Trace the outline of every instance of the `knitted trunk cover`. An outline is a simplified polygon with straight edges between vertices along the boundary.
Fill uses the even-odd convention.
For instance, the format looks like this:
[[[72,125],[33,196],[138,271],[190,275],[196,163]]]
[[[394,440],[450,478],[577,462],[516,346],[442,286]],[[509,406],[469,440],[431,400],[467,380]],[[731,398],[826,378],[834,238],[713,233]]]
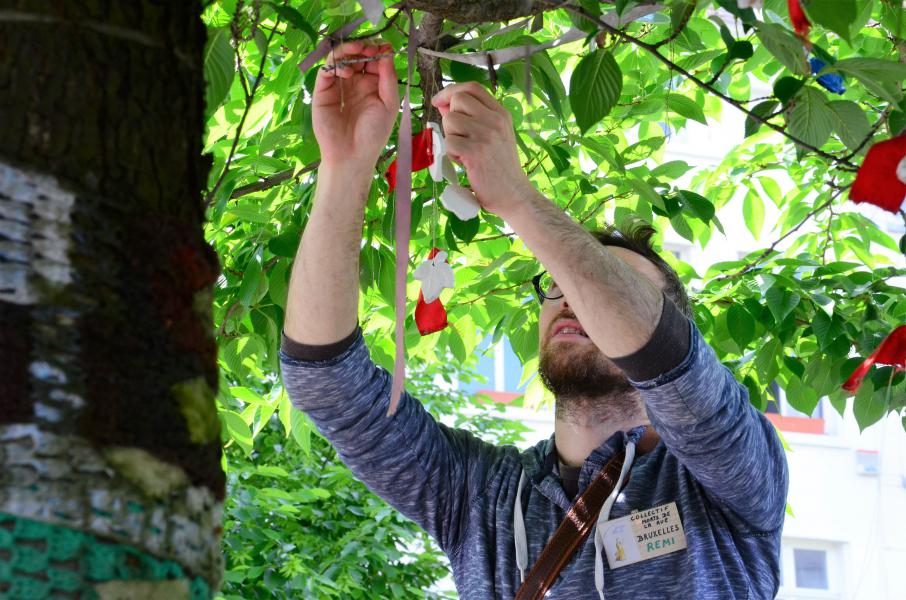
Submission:
[[[190,600],[204,600],[212,595],[208,585],[201,577],[188,577],[181,566],[175,562],[157,558],[125,545],[109,542],[76,530],[0,513],[0,597],[12,600],[33,600],[39,598],[94,599],[99,597],[97,587],[106,582],[144,582],[185,581]]]

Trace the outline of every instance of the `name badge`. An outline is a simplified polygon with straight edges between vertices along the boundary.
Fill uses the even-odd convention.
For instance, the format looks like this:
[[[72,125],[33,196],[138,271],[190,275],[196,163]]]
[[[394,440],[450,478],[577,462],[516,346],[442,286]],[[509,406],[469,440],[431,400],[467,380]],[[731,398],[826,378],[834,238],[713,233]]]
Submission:
[[[667,504],[642,511],[637,511],[618,519],[611,520],[604,524],[604,547],[610,568],[615,569],[687,548],[686,539],[675,501]]]

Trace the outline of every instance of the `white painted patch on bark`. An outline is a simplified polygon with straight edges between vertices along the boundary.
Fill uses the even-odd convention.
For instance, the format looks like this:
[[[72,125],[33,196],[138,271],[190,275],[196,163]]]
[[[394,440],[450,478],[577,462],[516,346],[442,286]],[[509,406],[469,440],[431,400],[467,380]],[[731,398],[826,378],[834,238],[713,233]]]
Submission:
[[[36,304],[42,299],[45,289],[64,286],[72,282],[72,270],[68,256],[70,244],[71,211],[75,201],[74,194],[62,188],[55,178],[20,169],[0,160],[0,300],[18,304]]]

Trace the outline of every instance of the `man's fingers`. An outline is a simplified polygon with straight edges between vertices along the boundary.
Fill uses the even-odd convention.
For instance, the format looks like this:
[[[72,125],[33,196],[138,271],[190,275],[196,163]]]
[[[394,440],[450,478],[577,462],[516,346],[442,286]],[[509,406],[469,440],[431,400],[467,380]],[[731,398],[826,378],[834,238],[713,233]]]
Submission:
[[[451,159],[460,164],[464,164],[464,157],[470,153],[470,149],[473,143],[469,138],[456,134],[450,134],[445,137],[445,149],[447,154]]]
[[[378,94],[381,100],[387,109],[395,110],[398,109],[400,104],[397,80],[397,75],[392,56],[376,61],[377,74],[378,80]]]
[[[442,110],[442,107],[449,107],[453,96],[461,93],[465,93],[473,97],[487,108],[493,110],[504,110],[500,104],[494,98],[484,87],[475,82],[466,82],[448,86],[436,94],[432,99],[432,105]]]
[[[474,118],[462,113],[451,111],[442,116],[442,123],[445,137],[454,136],[459,136],[467,138],[477,133],[476,128],[480,125]]]
[[[449,110],[455,112],[461,113],[475,117],[479,117],[485,114],[488,110],[486,106],[474,96],[468,93],[458,93],[452,95],[449,104]]]

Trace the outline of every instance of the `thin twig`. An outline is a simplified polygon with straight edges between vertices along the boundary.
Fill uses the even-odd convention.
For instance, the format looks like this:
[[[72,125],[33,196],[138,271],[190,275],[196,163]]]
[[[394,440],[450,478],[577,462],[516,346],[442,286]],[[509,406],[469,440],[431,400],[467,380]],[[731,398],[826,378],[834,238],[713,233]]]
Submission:
[[[874,136],[880,127],[887,119],[892,110],[892,106],[888,106],[883,110],[881,115],[866,136],[855,149],[844,157],[845,160],[849,160],[859,153],[862,149]]]
[[[338,68],[341,68],[352,64],[373,62],[387,58],[391,58],[396,55],[393,53],[384,53],[369,57],[364,57],[352,59],[341,60],[332,65],[325,64],[320,68],[324,71],[334,71]]]
[[[241,307],[241,302],[237,300],[228,309],[223,319],[221,324],[215,337],[219,337],[223,336],[228,323],[231,317],[235,310]]]
[[[752,270],[757,266],[774,251],[779,244],[802,227],[807,222],[817,214],[832,204],[849,186],[844,186],[835,189],[835,191],[828,200],[811,210],[799,223],[776,240],[755,259],[745,265],[738,271],[734,273],[721,276],[715,279],[719,281],[736,278]]]
[[[403,9],[398,9],[387,21],[381,28],[374,31],[366,32],[363,34],[356,36],[352,36],[345,38],[346,42],[372,38],[378,36],[393,26]],[[394,6],[399,6],[398,4]]]
[[[506,291],[516,288],[518,288],[530,283],[532,279],[530,279],[508,286],[499,288],[495,288],[487,292],[467,301],[466,301],[461,304],[473,304],[479,300],[491,295],[495,295],[500,293]]]
[[[268,37],[266,45],[262,54],[258,70],[258,74],[251,88],[246,94],[245,108],[238,124],[231,148],[223,169],[215,184],[207,194],[204,203],[204,209],[207,209],[211,204],[217,191],[228,173],[235,154],[245,121],[254,101],[254,95],[263,78],[263,74],[271,42],[276,32],[276,26],[279,22],[279,17],[275,22],[275,28]],[[241,64],[239,68],[241,74]]]
[[[290,179],[294,178],[293,169],[288,169],[263,178],[256,182],[236,188],[229,198],[234,199],[253,193],[266,190],[281,184]],[[320,159],[306,166],[295,175],[296,177],[314,170],[320,165]]]
[[[822,265],[826,265],[826,254],[832,240],[832,235],[831,228],[836,214],[833,209],[833,206],[828,206],[830,215],[829,215],[825,229],[825,237],[822,249],[821,258]]]
[[[676,39],[682,32],[688,23],[695,9],[695,2],[689,2],[685,8],[686,11],[676,29],[666,38],[653,44],[654,49],[670,43]]]

